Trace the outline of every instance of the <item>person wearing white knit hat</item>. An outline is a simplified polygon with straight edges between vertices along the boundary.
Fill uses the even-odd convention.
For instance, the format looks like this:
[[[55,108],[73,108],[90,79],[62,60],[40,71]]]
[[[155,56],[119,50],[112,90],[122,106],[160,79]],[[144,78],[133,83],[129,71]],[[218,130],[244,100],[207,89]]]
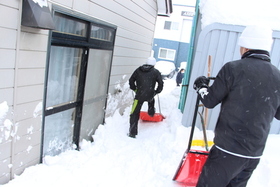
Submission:
[[[240,37],[239,38],[238,45],[245,48],[250,49],[262,50],[269,51],[271,50],[272,42],[273,42],[272,35],[272,31],[268,26],[250,25],[252,26],[247,26],[243,31]]]
[[[156,59],[153,57],[149,57],[146,61],[147,66],[148,65],[155,66],[156,62]]]
[[[247,26],[240,36],[238,43],[240,47],[241,59],[226,63],[219,71],[212,85],[209,86],[210,79],[202,75],[196,79],[193,86],[205,107],[209,108],[213,108],[219,104],[221,107],[215,129],[214,145],[211,149],[208,157],[198,180],[197,187],[245,187],[253,172],[258,165],[263,152],[270,129],[270,124],[274,118],[280,120],[280,72],[278,68],[271,64],[270,56],[269,52],[273,43],[272,34],[272,30],[267,27],[257,26]]]
[[[263,50],[269,52],[270,52],[273,41],[272,36],[272,30],[267,26],[253,25],[249,25],[251,26],[247,26],[243,31],[240,37],[239,36],[238,44],[240,47],[240,51],[241,55],[250,50]]]
[[[154,96],[162,91],[163,87],[163,81],[161,75],[161,73],[153,66],[157,63],[156,62],[155,58],[151,57],[149,57],[142,66],[139,67],[134,71],[129,80],[129,83],[130,89],[134,91],[135,93],[134,103],[133,103],[131,112],[130,117],[130,126],[128,136],[135,139],[138,134],[138,123],[140,112],[142,106],[145,101],[148,102],[148,113],[151,117],[155,114],[155,110],[154,103],[155,103]]]

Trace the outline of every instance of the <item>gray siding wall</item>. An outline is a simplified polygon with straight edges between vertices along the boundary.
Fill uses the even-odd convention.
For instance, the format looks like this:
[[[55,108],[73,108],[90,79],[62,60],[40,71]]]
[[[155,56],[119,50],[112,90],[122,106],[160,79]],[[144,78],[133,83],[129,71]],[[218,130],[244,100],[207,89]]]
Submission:
[[[42,101],[43,93],[45,59],[47,46],[48,31],[34,30],[26,28],[21,28],[20,24],[21,14],[21,2],[14,0],[5,0],[0,3],[0,11],[3,16],[0,22],[0,83],[0,102],[6,101],[9,107],[9,112],[5,118],[12,124],[11,129],[7,128],[7,124],[4,125],[3,121],[0,125],[3,129],[0,133],[0,172],[0,184],[6,182],[16,174],[21,173],[24,168],[39,162],[40,147],[41,125],[40,117],[33,117],[34,108]]]
[[[41,140],[41,129],[42,125],[40,113],[35,115],[36,107],[40,107],[43,100],[44,86],[45,68],[49,35],[49,31],[25,27],[21,26],[21,13],[22,1],[14,0],[2,0],[0,3],[0,12],[6,19],[0,18],[0,103],[6,101],[9,107],[9,111],[5,119],[9,120],[12,124],[12,129],[9,131],[13,133],[7,140],[5,136],[6,129],[0,132],[0,184],[6,183],[16,175],[21,174],[26,167],[39,163]],[[85,15],[113,24],[117,26],[117,34],[115,44],[109,90],[110,94],[115,92],[115,85],[126,82],[129,77],[136,67],[143,64],[146,58],[150,56],[157,13],[157,5],[156,0],[112,0],[108,1],[102,0],[48,0],[50,7],[54,4]],[[2,120],[0,127],[4,128],[4,124]]]
[[[202,30],[200,34],[197,42],[191,74],[188,92],[182,120],[182,124],[185,126],[190,126],[192,122],[197,94],[192,87],[194,82],[197,77],[202,75],[207,76],[208,68],[208,58],[209,54],[212,58],[211,76],[216,76],[218,72],[225,63],[234,60],[240,59],[240,48],[237,44],[238,39],[240,35],[244,28],[243,26],[238,26],[222,24],[215,23],[208,26]],[[274,31],[273,34],[274,43],[273,44],[271,54],[272,64],[273,64],[280,69],[280,56],[279,52],[280,48],[280,31]],[[220,110],[220,106],[217,106],[213,109],[209,110],[208,119],[208,129],[214,130],[218,116]],[[272,125],[270,133],[280,133],[280,121],[274,119],[271,125]],[[201,128],[201,124],[199,118],[195,121],[197,122],[196,126]]]

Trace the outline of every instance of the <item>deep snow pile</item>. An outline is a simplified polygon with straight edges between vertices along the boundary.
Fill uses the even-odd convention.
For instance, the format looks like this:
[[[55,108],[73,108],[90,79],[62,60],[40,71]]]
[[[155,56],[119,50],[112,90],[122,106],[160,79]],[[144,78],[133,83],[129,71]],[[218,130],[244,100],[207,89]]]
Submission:
[[[1,131],[0,139],[0,143],[4,142],[2,141],[8,140],[9,137],[14,135],[14,132],[12,130],[12,123],[9,119],[5,119],[8,113],[9,109],[8,105],[6,101],[0,103],[0,133]],[[1,155],[1,151],[0,153]]]
[[[200,9],[200,13],[202,14],[202,28],[215,22],[226,24],[237,25],[242,25],[247,26],[245,25],[264,24],[269,26],[275,30],[280,30],[280,10],[279,12],[280,4],[280,0],[236,0],[232,1],[224,0],[201,0],[199,5]]]
[[[136,139],[128,138],[127,134],[129,126],[129,120],[130,106],[124,110],[122,116],[117,110],[112,117],[106,118],[106,123],[99,126],[95,134],[93,143],[85,141],[81,142],[81,151],[68,151],[53,157],[46,157],[43,164],[41,164],[27,168],[21,176],[18,176],[8,184],[1,186],[10,187],[31,187],[35,186],[48,187],[72,186],[91,187],[106,187],[110,186],[125,187],[174,187],[179,185],[172,180],[179,163],[187,146],[190,129],[181,125],[181,119],[182,115],[179,109],[177,109],[179,98],[180,88],[175,86],[176,84],[174,80],[165,80],[164,90],[160,95],[161,111],[167,117],[163,122],[155,123],[139,122],[139,134]],[[270,135],[265,153],[261,162],[249,182],[248,187],[272,187],[279,186],[280,182],[278,175],[280,165],[278,159],[280,155],[278,143],[280,140],[280,135]],[[195,139],[202,139],[202,133],[196,128]],[[213,132],[208,130],[208,139],[211,140],[213,136]],[[144,109],[148,106],[143,106]],[[125,96],[120,98],[126,98]]]

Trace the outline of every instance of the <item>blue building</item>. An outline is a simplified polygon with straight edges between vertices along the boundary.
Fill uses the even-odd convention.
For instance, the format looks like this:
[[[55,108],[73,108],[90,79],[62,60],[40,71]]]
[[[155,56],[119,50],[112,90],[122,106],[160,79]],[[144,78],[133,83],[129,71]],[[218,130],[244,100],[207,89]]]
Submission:
[[[193,3],[184,1],[185,4],[182,4],[182,2],[174,0],[173,3],[173,13],[168,17],[158,17],[155,32],[153,44],[153,55],[157,61],[169,61],[174,63],[178,71],[181,62],[186,62],[187,60],[190,43],[191,32],[192,26],[192,22],[195,11],[195,2]]]

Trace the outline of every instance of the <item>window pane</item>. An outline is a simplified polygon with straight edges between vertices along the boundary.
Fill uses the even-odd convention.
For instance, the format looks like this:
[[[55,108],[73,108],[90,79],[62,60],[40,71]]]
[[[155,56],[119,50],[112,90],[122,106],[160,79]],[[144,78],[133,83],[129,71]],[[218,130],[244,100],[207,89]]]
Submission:
[[[169,50],[167,54],[167,58],[166,56],[167,59],[174,60],[175,55],[175,51],[171,50]]]
[[[83,108],[83,113],[81,125],[81,137],[88,140],[92,140],[92,135],[97,128],[99,124],[103,123],[104,115],[105,113],[104,108],[106,100],[107,90],[109,79],[112,51],[106,50],[90,49],[89,53],[86,79]]]
[[[91,38],[96,39],[108,41],[112,41],[112,38],[113,34],[111,30],[96,26],[92,25],[91,30]]]
[[[171,22],[169,21],[165,21],[164,29],[169,30],[170,30],[171,26]]]
[[[54,17],[55,27],[55,31],[58,31],[62,33],[70,34],[79,36],[86,37],[87,29],[87,23],[77,19],[71,19],[71,18],[61,14],[57,13],[56,13]]]
[[[167,50],[165,49],[160,49],[159,57],[162,58],[166,58],[167,52]]]
[[[177,22],[172,22],[172,28],[170,29],[175,30],[179,30],[179,23]]]
[[[46,155],[52,155],[50,156],[56,155],[62,152],[67,150],[72,149],[73,141],[72,139],[73,135],[73,131],[74,123],[75,109],[71,109],[62,112],[47,116],[46,116],[45,120],[44,137],[44,147],[43,154]]]
[[[64,103],[68,103],[72,101],[76,101],[79,77],[80,67],[82,56],[82,49],[75,48],[65,47],[52,46],[51,49],[49,67],[47,87],[47,94],[46,105],[47,107],[59,105]]]

